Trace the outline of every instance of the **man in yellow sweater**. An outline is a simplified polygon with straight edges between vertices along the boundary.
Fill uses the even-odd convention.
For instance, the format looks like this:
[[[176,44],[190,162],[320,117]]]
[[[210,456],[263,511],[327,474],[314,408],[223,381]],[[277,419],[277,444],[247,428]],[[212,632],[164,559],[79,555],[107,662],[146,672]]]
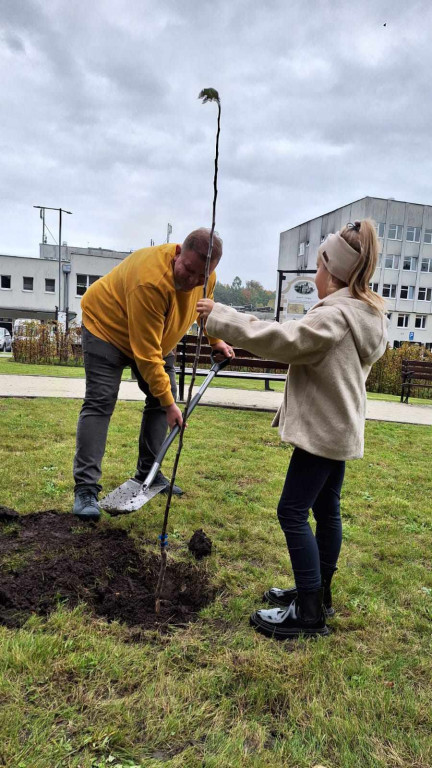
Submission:
[[[169,428],[182,423],[182,414],[176,403],[176,385],[174,365],[174,348],[197,318],[196,303],[202,296],[210,231],[202,228],[189,234],[182,245],[168,244],[142,249],[131,254],[110,272],[89,287],[81,301],[83,322],[82,337],[87,390],[78,422],[74,464],[75,500],[73,511],[79,518],[97,520],[101,514],[97,499],[100,489],[101,465],[104,454],[109,423],[117,398],[123,369],[129,365],[136,375],[139,387],[146,395],[139,440],[139,453],[135,479],[144,481]],[[214,271],[222,255],[222,242],[218,236],[214,236],[207,296],[212,299],[216,278]],[[229,357],[233,356],[232,348],[219,339],[208,337],[213,350]],[[169,484],[160,472],[154,482]],[[176,494],[182,494],[181,489],[174,485]]]

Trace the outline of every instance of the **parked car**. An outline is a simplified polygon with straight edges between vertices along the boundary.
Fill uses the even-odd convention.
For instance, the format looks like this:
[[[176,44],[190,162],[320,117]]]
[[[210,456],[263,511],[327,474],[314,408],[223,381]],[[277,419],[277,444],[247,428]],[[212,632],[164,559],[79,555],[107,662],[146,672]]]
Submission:
[[[10,332],[4,327],[0,327],[0,352],[11,352],[11,341],[12,341]]]

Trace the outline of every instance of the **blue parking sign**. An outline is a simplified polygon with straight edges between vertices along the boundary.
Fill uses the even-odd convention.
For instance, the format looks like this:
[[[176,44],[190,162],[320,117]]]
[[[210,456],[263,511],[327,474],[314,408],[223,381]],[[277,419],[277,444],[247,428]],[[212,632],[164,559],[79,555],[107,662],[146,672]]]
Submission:
[[[409,341],[414,341],[414,332],[409,332]]]

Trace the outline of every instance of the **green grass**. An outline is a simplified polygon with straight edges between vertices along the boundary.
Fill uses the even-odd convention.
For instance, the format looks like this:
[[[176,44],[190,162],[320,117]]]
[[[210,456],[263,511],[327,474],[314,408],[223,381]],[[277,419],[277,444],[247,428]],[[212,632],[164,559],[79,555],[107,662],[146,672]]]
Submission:
[[[217,600],[203,611],[197,623],[162,637],[152,632],[138,641],[129,628],[92,618],[83,606],[70,612],[64,605],[47,620],[34,617],[20,630],[0,629],[0,765],[17,768],[99,768],[113,766],[204,768],[310,768],[319,764],[329,768],[428,768],[432,765],[431,720],[431,660],[432,576],[430,566],[432,540],[431,477],[432,432],[429,427],[368,422],[365,460],[348,464],[343,496],[344,542],[333,595],[337,613],[331,638],[285,645],[258,636],[248,627],[248,615],[260,602],[261,592],[272,584],[288,585],[291,581],[288,557],[275,512],[291,450],[281,444],[267,414],[202,408],[191,417],[178,476],[187,493],[173,503],[169,529],[177,543],[185,543],[196,528],[203,527],[215,544],[213,556],[201,565],[218,589]],[[68,512],[71,505],[71,468],[79,403],[72,401],[28,400],[0,400],[2,503],[24,512],[53,508]],[[134,469],[141,410],[138,403],[119,403],[112,421],[104,469],[106,491],[123,481]],[[104,519],[101,525],[124,528],[139,542],[159,533],[164,501],[159,497],[128,518]]]
[[[68,365],[25,363],[16,362],[11,356],[8,357],[0,355],[0,374],[26,375],[73,378],[85,378],[84,366],[72,364]],[[126,368],[123,373],[123,379],[130,379],[131,375],[130,368]]]
[[[80,378],[84,377],[84,370],[82,366],[70,366],[27,364],[15,362],[12,357],[0,356],[0,374],[14,374],[67,377]],[[214,382],[214,386],[225,388],[231,388],[247,390],[264,390],[264,381],[250,381],[243,379],[230,379],[219,378]],[[398,402],[401,398],[396,395],[383,394],[379,393],[368,393],[368,399],[378,399]],[[412,404],[419,404],[432,405],[432,399],[419,398],[413,397],[408,401]],[[284,382],[270,382],[271,389],[278,392],[283,392],[284,386]],[[126,368],[123,374],[123,379],[130,379],[130,369]],[[205,377],[196,377],[196,383],[198,387],[201,384]],[[188,385],[190,380],[190,376],[186,376],[186,385]]]
[[[368,392],[367,395],[368,399],[375,400],[381,400],[393,402],[400,402],[400,395],[395,395],[384,393],[380,393]],[[432,406],[432,398],[427,398],[413,397],[409,396],[409,404],[416,405],[427,405]]]

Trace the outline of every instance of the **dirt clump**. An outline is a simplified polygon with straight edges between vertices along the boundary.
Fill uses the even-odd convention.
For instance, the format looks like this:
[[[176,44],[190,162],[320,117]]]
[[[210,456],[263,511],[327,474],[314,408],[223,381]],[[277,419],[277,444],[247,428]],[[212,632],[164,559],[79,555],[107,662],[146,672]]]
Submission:
[[[203,529],[199,529],[195,531],[188,544],[188,549],[194,556],[198,560],[210,555],[212,550],[212,542],[210,538],[206,535]]]
[[[159,569],[159,557],[155,552],[146,553],[138,550],[133,540],[124,530],[83,523],[71,514],[61,514],[55,510],[25,515],[11,514],[12,510],[0,518],[0,573],[0,623],[10,627],[21,626],[32,613],[47,615],[62,601],[72,606],[84,601],[96,615],[111,621],[116,620],[146,629],[165,628],[169,625],[183,625],[196,618],[197,612],[215,597],[206,575],[191,563],[168,561],[160,614],[154,614],[154,595]]]
[[[5,506],[0,505],[0,523],[6,523],[15,521],[19,518],[19,514],[14,510]]]

